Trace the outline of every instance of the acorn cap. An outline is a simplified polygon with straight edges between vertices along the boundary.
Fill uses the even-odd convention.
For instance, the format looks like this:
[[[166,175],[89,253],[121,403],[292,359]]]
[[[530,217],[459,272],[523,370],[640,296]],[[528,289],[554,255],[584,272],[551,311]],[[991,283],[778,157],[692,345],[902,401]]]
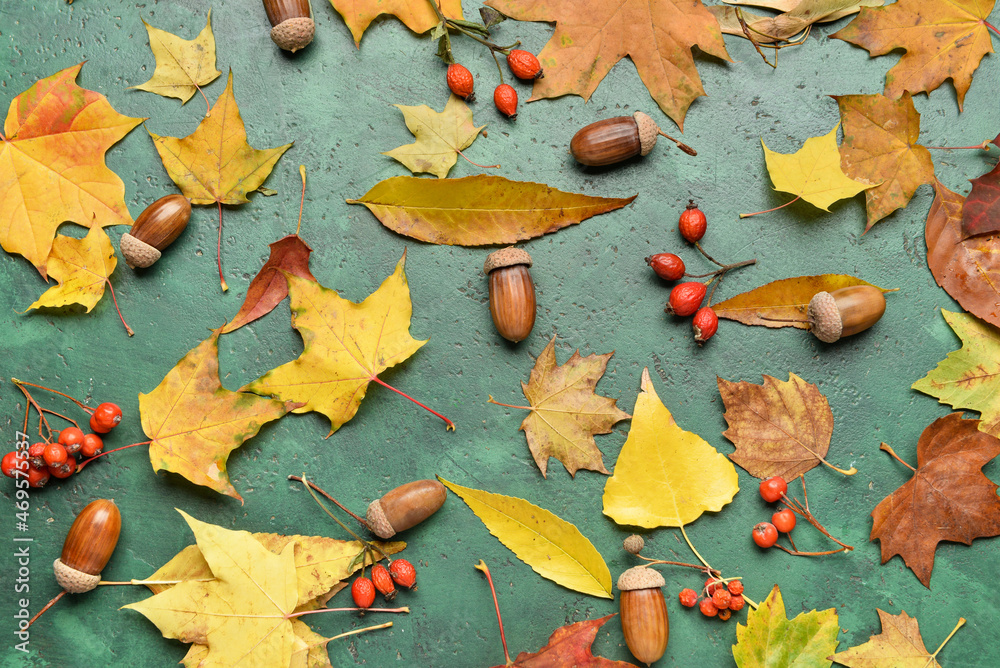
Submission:
[[[532,266],[532,260],[530,255],[524,250],[512,246],[495,251],[488,256],[484,264],[484,273],[488,274],[496,269],[509,266],[521,265]]]
[[[120,242],[120,248],[128,266],[133,269],[138,268],[145,268],[150,266],[160,259],[161,253],[158,249],[140,240],[128,233],[122,235]]]
[[[622,573],[617,582],[617,586],[620,591],[626,591],[659,588],[665,586],[665,581],[662,575],[656,570],[642,566],[637,566],[627,570]]]
[[[827,343],[833,343],[840,339],[843,331],[843,324],[841,315],[834,298],[829,292],[822,291],[816,294],[811,300],[808,307],[807,316],[812,325],[811,332],[820,340]]]
[[[90,591],[96,588],[101,579],[100,574],[94,575],[88,574],[65,565],[60,559],[56,559],[53,564],[54,573],[58,584],[69,593],[75,594]]]
[[[657,125],[650,116],[640,111],[633,113],[633,117],[637,125],[640,142],[640,152],[641,156],[645,156],[651,152],[657,141],[659,133],[659,129]]]
[[[314,37],[315,25],[312,18],[304,17],[297,17],[288,19],[273,27],[270,34],[272,41],[284,50],[295,52],[310,44]]]
[[[377,536],[383,539],[389,539],[397,533],[390,523],[384,512],[380,499],[377,499],[369,504],[366,515],[366,519],[372,530]]]

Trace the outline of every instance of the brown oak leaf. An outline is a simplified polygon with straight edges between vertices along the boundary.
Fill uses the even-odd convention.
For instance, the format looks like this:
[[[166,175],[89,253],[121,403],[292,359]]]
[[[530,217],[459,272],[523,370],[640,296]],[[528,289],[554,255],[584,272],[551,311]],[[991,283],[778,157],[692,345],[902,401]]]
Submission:
[[[598,631],[614,614],[597,619],[578,622],[558,628],[550,637],[547,644],[536,653],[521,652],[514,661],[513,668],[559,668],[571,666],[575,668],[635,668],[634,664],[592,655],[591,646],[595,639]],[[502,665],[494,668],[504,668]]]
[[[975,538],[1000,535],[1000,499],[997,495],[997,486],[981,472],[981,468],[1000,453],[1000,440],[978,430],[979,420],[962,419],[962,413],[953,413],[935,421],[924,430],[917,444],[917,467],[912,478],[877,505],[872,514],[874,522],[870,540],[880,540],[882,564],[899,554],[924,586],[929,587],[937,545],[942,541],[960,542],[970,546]]]
[[[989,172],[975,179],[971,179],[972,189],[966,200],[962,214],[962,239],[977,235],[1000,232],[1000,163]]]

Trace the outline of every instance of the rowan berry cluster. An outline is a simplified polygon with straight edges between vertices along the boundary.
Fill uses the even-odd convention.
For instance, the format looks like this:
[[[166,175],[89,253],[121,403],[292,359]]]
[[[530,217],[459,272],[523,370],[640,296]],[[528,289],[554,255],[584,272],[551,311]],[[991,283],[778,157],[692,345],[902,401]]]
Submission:
[[[371,578],[365,576],[363,568],[361,575],[352,582],[351,593],[354,603],[358,608],[367,609],[373,605],[377,592],[382,594],[386,601],[392,601],[396,595],[396,586],[412,590],[416,588],[416,571],[412,563],[405,559],[390,560],[388,568],[379,562],[372,565]]]
[[[775,547],[791,554],[802,556],[817,556],[852,550],[852,546],[847,545],[830,535],[810,511],[804,478],[802,480],[804,503],[792,498],[787,495],[788,488],[787,483],[781,476],[773,476],[761,481],[759,488],[760,496],[768,503],[783,502],[787,507],[773,513],[770,522],[761,522],[753,527],[752,538],[757,546],[764,549]],[[790,534],[797,524],[797,516],[801,516],[823,534],[841,546],[839,549],[819,552],[804,552],[797,549]],[[791,550],[777,543],[780,533],[786,534],[791,545]]]
[[[745,607],[746,601],[743,596],[744,587],[740,579],[724,580],[711,576],[706,581],[700,597],[698,592],[689,588],[684,589],[679,592],[679,602],[685,607],[693,608],[697,605],[702,613],[708,617],[717,617],[723,621],[728,620],[733,612],[738,612]]]

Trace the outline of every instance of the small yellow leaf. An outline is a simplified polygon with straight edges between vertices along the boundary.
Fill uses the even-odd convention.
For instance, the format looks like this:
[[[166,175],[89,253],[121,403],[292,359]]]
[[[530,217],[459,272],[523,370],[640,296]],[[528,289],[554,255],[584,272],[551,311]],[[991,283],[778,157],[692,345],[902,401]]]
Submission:
[[[215,40],[211,25],[211,10],[209,10],[206,26],[194,40],[185,40],[175,35],[152,26],[143,20],[149,36],[150,46],[156,60],[156,66],[153,76],[143,84],[131,87],[163,96],[176,98],[185,103],[195,94],[198,86],[205,86],[222,74],[216,67],[216,53]]]
[[[867,189],[881,184],[881,182],[866,184],[848,178],[841,168],[841,160],[836,141],[836,134],[840,123],[827,135],[807,139],[801,149],[793,154],[781,154],[770,150],[761,139],[767,167],[775,190],[794,194],[817,207],[827,211],[834,202],[853,196]]]
[[[407,126],[417,139],[415,143],[405,145],[384,153],[402,163],[413,173],[431,173],[441,178],[445,178],[457,159],[457,154],[473,143],[484,126],[474,127],[472,110],[456,95],[451,95],[443,111],[438,113],[426,105],[413,106],[395,105],[403,114]]]
[[[49,287],[27,310],[43,307],[58,307],[70,304],[82,304],[89,313],[103,296],[107,280],[117,265],[113,247],[107,235],[99,225],[94,225],[83,239],[76,239],[61,234],[55,237],[47,264],[48,275],[58,281],[60,285]]]
[[[648,369],[643,369],[641,388],[634,410],[630,433],[620,453],[613,475],[606,483],[603,499],[604,513],[618,524],[650,528],[664,526],[677,527],[690,524],[707,511],[718,511],[732,500],[739,489],[737,473],[732,463],[698,435],[681,429],[669,411],[660,401],[651,382]]]
[[[442,483],[459,496],[483,522],[492,534],[541,576],[570,589],[598,597],[613,598],[610,572],[602,557],[590,541],[573,525],[550,512],[519,498],[501,495],[455,485],[439,477]]]

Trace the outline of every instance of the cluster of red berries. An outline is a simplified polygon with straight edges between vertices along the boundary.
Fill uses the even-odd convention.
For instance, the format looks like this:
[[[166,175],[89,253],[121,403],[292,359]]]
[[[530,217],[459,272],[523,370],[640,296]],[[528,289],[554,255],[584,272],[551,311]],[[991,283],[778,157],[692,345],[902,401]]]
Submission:
[[[704,596],[699,599],[699,595],[695,590],[688,588],[679,591],[679,600],[682,606],[692,608],[698,606],[703,615],[710,617],[717,617],[724,621],[728,620],[733,613],[742,610],[746,603],[743,594],[744,588],[742,582],[737,579],[726,582],[714,577],[709,577],[706,581],[703,590]]]
[[[542,68],[536,56],[530,52],[518,49],[511,49],[507,54],[507,63],[514,76],[522,80],[531,81],[544,76]],[[448,68],[446,77],[448,86],[452,93],[468,102],[474,102],[474,81],[472,73],[463,65],[453,62]],[[494,102],[497,109],[512,121],[516,119],[518,100],[517,91],[511,86],[501,81],[494,91]]]
[[[12,478],[27,478],[30,488],[43,488],[52,477],[62,479],[70,477],[77,471],[79,461],[92,458],[102,453],[104,444],[102,438],[97,434],[106,434],[119,424],[122,418],[122,411],[116,404],[106,402],[99,405],[93,412],[90,419],[90,428],[94,433],[85,434],[79,427],[68,427],[60,431],[56,442],[40,442],[30,445],[26,454],[13,451],[4,455],[0,464],[3,474]]]
[[[753,541],[761,548],[771,548],[777,541],[779,532],[788,534],[795,527],[797,519],[795,513],[791,510],[786,508],[773,513],[771,522],[760,522],[752,530]],[[769,503],[773,503],[781,500],[787,491],[787,483],[781,476],[775,476],[760,482],[760,493],[763,499]]]
[[[408,589],[415,589],[416,583],[416,572],[412,563],[405,559],[396,559],[391,561],[388,568],[380,563],[376,563],[372,568],[371,578],[365,577],[363,569],[361,575],[353,581],[351,588],[351,594],[356,607],[364,609],[370,608],[375,601],[376,591],[384,596],[387,601],[392,601],[396,595],[396,585]]]

